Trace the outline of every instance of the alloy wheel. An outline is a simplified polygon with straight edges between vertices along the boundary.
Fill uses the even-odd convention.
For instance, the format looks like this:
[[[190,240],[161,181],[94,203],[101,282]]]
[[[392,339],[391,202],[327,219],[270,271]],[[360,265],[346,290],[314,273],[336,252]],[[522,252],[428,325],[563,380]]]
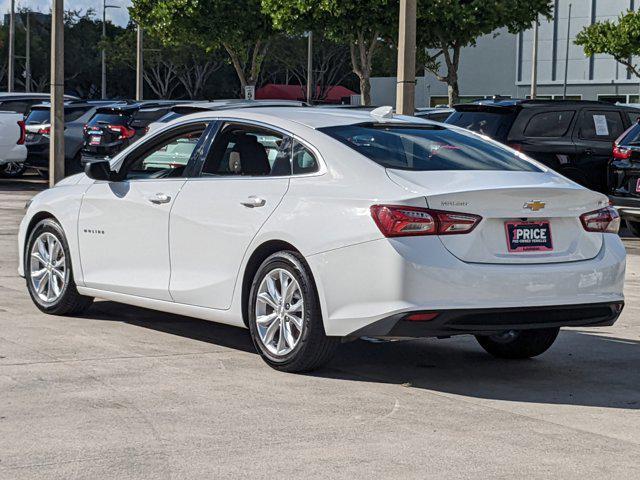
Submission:
[[[291,352],[298,344],[304,328],[304,300],[299,283],[290,272],[281,268],[277,268],[270,271],[263,279],[257,291],[257,296],[255,304],[255,316],[257,331],[261,342],[272,355],[283,356]]]
[[[48,232],[43,232],[34,242],[30,254],[30,278],[34,291],[40,300],[49,303],[56,301],[61,295],[67,280],[67,273],[65,253],[62,245],[59,239],[54,235]]]

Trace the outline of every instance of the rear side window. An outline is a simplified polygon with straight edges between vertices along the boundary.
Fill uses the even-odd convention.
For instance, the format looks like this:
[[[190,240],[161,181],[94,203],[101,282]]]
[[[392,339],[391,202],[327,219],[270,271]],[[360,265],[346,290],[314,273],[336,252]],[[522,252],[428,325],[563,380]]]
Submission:
[[[139,109],[133,116],[133,122],[140,126],[145,126],[152,122],[156,121],[162,117],[168,112],[169,108]]]
[[[12,101],[5,101],[0,104],[0,111],[8,111],[25,114],[26,112],[33,103],[26,100],[14,100]],[[37,103],[41,103],[43,101],[38,99]]]
[[[505,140],[515,118],[515,113],[505,109],[504,113],[485,111],[457,111],[452,114],[446,119],[446,123],[451,124],[503,141]]]
[[[89,126],[108,125],[128,125],[131,117],[129,115],[116,113],[112,112],[97,112],[91,119],[88,123]]]
[[[597,140],[608,141],[615,140],[624,130],[624,126],[621,113],[617,111],[605,111],[587,110],[583,113],[580,125],[580,138],[587,140]]]
[[[320,130],[386,168],[420,171],[453,170],[472,170],[540,171],[537,167],[507,149],[472,135],[468,135],[443,128],[433,127],[370,124],[329,127]]]
[[[317,159],[313,153],[303,145],[296,141],[293,148],[293,174],[295,175],[311,173],[317,172],[319,168]]]
[[[538,113],[532,116],[524,130],[524,135],[530,137],[561,137],[565,135],[570,125],[576,111],[565,110],[567,111],[551,111]]]
[[[91,107],[85,107],[83,108],[71,108],[65,109],[65,111],[64,118],[65,122],[71,122],[76,120],[86,113],[89,109]]]

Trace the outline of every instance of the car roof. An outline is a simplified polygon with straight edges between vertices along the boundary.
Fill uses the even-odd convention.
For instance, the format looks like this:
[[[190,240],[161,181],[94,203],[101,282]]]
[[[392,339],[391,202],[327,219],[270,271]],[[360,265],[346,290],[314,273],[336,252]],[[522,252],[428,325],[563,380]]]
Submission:
[[[51,97],[49,93],[39,92],[35,93],[17,92],[0,92],[0,101],[7,100],[32,99],[47,98]],[[66,99],[78,99],[78,97],[71,95],[65,94],[64,97]]]
[[[366,123],[379,123],[380,119],[368,111],[359,109],[328,108],[270,107],[226,109],[222,115],[226,117],[233,117],[241,119],[248,119],[280,126],[284,123],[296,124],[316,129],[325,127]],[[391,118],[383,119],[384,123],[415,123],[440,125],[433,122],[415,117],[395,115]],[[212,112],[203,112],[187,115],[189,119],[204,118],[210,118]],[[172,122],[180,123],[179,119]]]
[[[617,106],[608,102],[593,100],[549,99],[544,99],[494,98],[492,99],[480,99],[467,103],[453,105],[453,108],[463,110],[468,107],[472,110],[472,106],[483,106],[513,108],[516,107],[529,108],[555,106],[563,105],[566,106],[601,106],[614,107]]]
[[[120,100],[98,108],[98,112],[112,111],[116,110],[125,113],[132,113],[138,110],[145,109],[149,109],[163,107],[168,107],[176,104],[178,101],[170,100],[158,100],[142,101]]]
[[[69,100],[64,102],[64,107],[67,108],[80,107],[87,106],[96,107],[107,106],[111,104],[116,103],[112,100]],[[41,102],[43,103],[36,104],[31,107],[31,109],[51,109],[51,102]]]

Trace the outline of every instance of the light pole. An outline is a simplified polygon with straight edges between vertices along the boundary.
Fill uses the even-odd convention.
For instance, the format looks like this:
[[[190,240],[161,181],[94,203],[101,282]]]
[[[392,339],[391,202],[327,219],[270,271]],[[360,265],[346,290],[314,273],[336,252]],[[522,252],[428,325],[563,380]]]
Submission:
[[[563,100],[566,99],[567,90],[568,68],[570,35],[571,19],[571,13],[572,5],[573,4],[569,3],[568,8],[567,31],[565,58],[564,85],[563,83]]]
[[[25,53],[25,92],[29,93],[31,88],[31,78],[30,45],[31,41],[30,20],[30,14],[29,10],[26,14],[26,30]]]
[[[143,100],[143,70],[144,66],[143,61],[143,31],[142,27],[138,25],[137,28],[136,55],[136,100],[140,101]]]
[[[106,51],[104,43],[106,42],[106,10],[109,8],[121,8],[116,5],[107,5],[106,0],[103,0],[102,32],[102,41],[103,43],[101,51],[101,95],[102,99],[107,99],[106,72]]]
[[[49,183],[51,187],[64,177],[65,148],[64,143],[64,0],[53,0],[52,10],[51,41],[51,117],[49,159]]]
[[[534,20],[533,33],[533,39],[532,62],[531,84],[531,88],[530,95],[531,99],[535,99],[537,95],[537,65],[538,43],[538,19]]]
[[[9,39],[8,54],[7,85],[7,92],[14,92],[14,82],[15,72],[14,68],[15,54],[15,0],[11,0],[11,6],[9,24]]]
[[[308,47],[307,70],[307,90],[306,94],[308,103],[311,103],[313,96],[313,91],[312,93],[313,85],[313,60],[312,56],[313,52],[313,32],[309,30],[308,35]]]
[[[413,115],[415,108],[415,79],[416,45],[416,0],[400,0],[399,36],[398,51],[396,112],[403,115]]]

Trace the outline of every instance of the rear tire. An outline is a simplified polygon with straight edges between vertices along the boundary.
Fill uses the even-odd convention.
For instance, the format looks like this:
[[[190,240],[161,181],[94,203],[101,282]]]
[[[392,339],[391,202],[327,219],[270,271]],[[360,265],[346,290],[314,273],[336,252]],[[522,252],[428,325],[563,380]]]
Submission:
[[[26,170],[27,167],[23,163],[11,162],[0,166],[0,177],[7,178],[18,178],[22,176]]]
[[[626,223],[627,227],[634,236],[639,237],[640,237],[640,222],[631,221],[626,219]]]
[[[45,219],[38,223],[30,233],[25,252],[25,274],[28,291],[35,305],[43,312],[55,315],[67,315],[80,314],[90,307],[93,302],[93,298],[80,295],[76,289],[71,266],[71,258],[65,235],[60,225],[52,219]]]
[[[296,252],[282,251],[269,256],[261,265],[254,277],[250,291],[248,306],[249,326],[254,345],[266,363],[275,369],[287,372],[305,372],[315,370],[329,361],[339,344],[339,338],[326,336],[314,282],[303,257]]]
[[[547,329],[521,330],[510,330],[499,334],[488,336],[483,336],[477,335],[476,339],[485,351],[497,358],[510,359],[523,359],[535,357],[547,351],[555,341],[559,332],[559,328],[549,328]]]

